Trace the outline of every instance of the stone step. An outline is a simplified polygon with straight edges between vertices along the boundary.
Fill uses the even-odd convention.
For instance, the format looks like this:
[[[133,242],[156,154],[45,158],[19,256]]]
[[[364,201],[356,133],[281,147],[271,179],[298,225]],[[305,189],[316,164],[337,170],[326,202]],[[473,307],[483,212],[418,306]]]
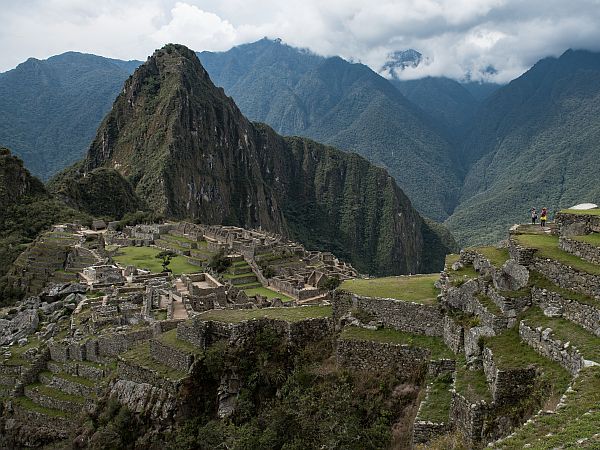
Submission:
[[[91,404],[92,402],[87,400],[83,396],[67,394],[60,390],[41,384],[33,384],[25,386],[24,391],[25,396],[36,404],[49,409],[58,410],[69,413],[77,414],[83,410],[86,406]]]

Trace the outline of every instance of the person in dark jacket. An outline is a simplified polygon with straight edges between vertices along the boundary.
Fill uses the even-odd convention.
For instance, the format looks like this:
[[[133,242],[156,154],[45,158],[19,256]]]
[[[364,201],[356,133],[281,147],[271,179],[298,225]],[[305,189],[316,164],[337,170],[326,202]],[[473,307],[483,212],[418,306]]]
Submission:
[[[536,224],[536,221],[538,217],[537,212],[535,207],[532,207],[530,211],[531,217],[531,222],[532,224]]]

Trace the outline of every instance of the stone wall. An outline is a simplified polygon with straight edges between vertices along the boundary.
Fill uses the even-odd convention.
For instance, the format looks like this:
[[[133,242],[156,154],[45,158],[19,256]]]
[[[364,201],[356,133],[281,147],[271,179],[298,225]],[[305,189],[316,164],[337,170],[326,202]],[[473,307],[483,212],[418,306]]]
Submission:
[[[535,254],[537,251],[536,249],[525,247],[518,243],[518,241],[511,235],[509,238],[509,251],[511,259],[514,259],[517,263],[525,266],[529,266],[533,261]]]
[[[443,334],[442,336],[445,343],[454,353],[458,353],[463,351],[464,345],[464,329],[461,325],[456,323],[452,318],[445,314],[443,321]]]
[[[491,348],[484,348],[482,357],[483,363],[483,369],[493,398],[493,402],[498,405],[514,404],[531,395],[537,375],[537,369],[533,366],[525,368],[503,369],[499,369],[495,363],[493,353]]]
[[[194,355],[179,350],[173,347],[163,344],[160,340],[154,339],[150,339],[150,353],[152,358],[157,361],[176,370],[186,373],[192,365],[195,359]]]
[[[336,322],[352,308],[358,308],[372,315],[386,326],[402,331],[431,336],[442,336],[444,328],[444,316],[439,306],[432,306],[399,300],[370,297],[365,297],[343,292],[337,292],[333,300],[333,317]]]
[[[534,328],[528,325],[525,321],[521,321],[519,327],[519,332],[521,339],[541,355],[546,357],[555,361],[565,368],[573,375],[577,374],[581,368],[585,367],[585,360],[576,348],[561,341],[554,336],[551,328],[542,329],[542,327]]]
[[[592,232],[600,232],[600,216],[578,214],[560,213],[556,213],[555,221],[558,225],[560,236],[566,236],[576,234],[580,235],[584,234],[588,234]],[[572,232],[571,230],[577,230]]]
[[[531,300],[530,296],[516,297],[504,297],[489,285],[485,293],[500,309],[504,315],[510,318],[514,318],[521,312],[531,305]]]
[[[563,250],[576,256],[595,264],[600,264],[600,247],[595,246],[588,243],[565,237],[559,237],[559,247]]]
[[[157,372],[149,368],[139,366],[123,359],[124,358],[119,357],[117,367],[118,379],[132,381],[138,383],[144,383],[163,389],[164,391],[174,395],[176,394],[180,383],[176,380],[169,380]]]
[[[547,259],[535,258],[531,267],[542,274],[552,282],[560,287],[582,293],[592,297],[600,297],[600,275],[594,275],[574,269],[571,267],[556,261]]]
[[[444,292],[443,301],[451,307],[479,317],[481,325],[492,329],[496,332],[500,332],[508,327],[510,323],[510,319],[501,315],[497,315],[490,311],[477,297],[477,295],[486,293],[486,284],[480,279],[470,280],[457,287],[450,287]]]
[[[533,301],[541,306],[544,310],[551,309],[555,315],[559,315],[579,325],[597,336],[600,336],[600,309],[590,305],[566,298],[555,292],[533,287],[532,294]]]
[[[484,401],[472,403],[458,392],[453,392],[450,410],[450,422],[452,427],[463,435],[473,446],[477,446],[482,440],[484,424],[489,414],[489,405]]]
[[[447,373],[454,373],[456,369],[456,360],[452,359],[440,359],[438,360],[433,360],[429,361],[427,371],[428,376],[432,377],[436,377],[442,374]]]
[[[147,414],[154,420],[158,420],[162,421],[169,420],[175,413],[177,405],[177,397],[170,389],[166,389],[146,383],[139,383],[134,381],[123,379],[119,379],[110,387],[110,396],[116,399],[122,404],[127,406],[130,411],[146,415]]]
[[[412,372],[420,367],[425,368],[428,364],[430,356],[430,351],[426,349],[402,344],[396,344],[368,341],[349,339],[338,339],[336,349],[336,360],[339,365],[348,368],[358,370],[368,370],[375,371],[383,369],[396,369],[402,371]]]

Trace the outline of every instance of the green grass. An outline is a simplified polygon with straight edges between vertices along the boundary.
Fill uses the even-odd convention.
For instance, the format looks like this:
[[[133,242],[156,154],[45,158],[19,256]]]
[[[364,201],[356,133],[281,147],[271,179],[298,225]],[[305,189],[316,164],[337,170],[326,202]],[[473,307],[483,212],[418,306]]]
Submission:
[[[458,254],[453,254],[455,253],[446,255],[445,262],[445,267],[448,269],[456,262],[460,260],[460,255]]]
[[[574,214],[581,215],[600,216],[600,207],[599,209],[581,210],[569,209],[561,210],[560,213]]]
[[[46,415],[52,417],[72,418],[74,416],[72,414],[55,409],[47,408],[39,405],[35,403],[30,399],[26,397],[19,397],[12,399],[13,403],[24,409],[32,411]]]
[[[457,358],[456,369],[455,390],[466,398],[469,402],[477,402],[483,400],[491,403],[492,399],[484,373],[482,369],[474,370],[470,370],[466,365],[464,354],[461,353]]]
[[[167,318],[167,311],[163,309],[159,310],[154,310],[153,313],[155,320],[166,320]]]
[[[39,346],[40,342],[38,338],[32,338],[30,335],[29,341],[26,345],[22,346],[14,345],[10,347],[11,357],[6,360],[3,364],[11,366],[18,366],[16,365],[26,366],[31,364],[30,361],[23,358],[24,353],[28,350]]]
[[[449,278],[450,276],[451,283],[457,286],[469,280],[479,278],[479,273],[474,269],[472,265],[466,265],[460,269],[456,271],[450,269],[448,272]]]
[[[478,301],[491,313],[497,316],[501,316],[502,314],[501,309],[486,295],[482,293],[478,293],[477,296]]]
[[[581,439],[590,438],[598,433],[598,425],[600,421],[600,411],[598,407],[600,403],[600,367],[591,367],[582,370],[574,382],[572,392],[567,393],[565,406],[557,410],[555,414],[540,416],[516,430],[514,435],[498,444],[497,448],[504,449],[524,448],[528,444],[529,448],[538,450],[560,448],[583,448],[577,441]],[[596,437],[595,445],[584,447],[587,448],[600,448],[600,442]]]
[[[276,319],[294,322],[310,318],[315,318],[330,317],[333,309],[329,306],[303,306],[301,307],[289,307],[273,308],[251,309],[239,309],[235,310],[231,309],[212,310],[202,313],[198,317],[203,320],[212,320],[233,323],[238,323],[247,320],[262,318]]]
[[[451,350],[447,347],[441,338],[410,333],[396,330],[389,328],[383,328],[375,330],[371,330],[359,327],[345,327],[340,335],[341,339],[350,339],[390,343],[395,344],[404,344],[429,349],[431,352],[431,360],[444,359],[454,359],[454,355]]]
[[[409,301],[425,304],[433,304],[437,302],[437,296],[440,291],[435,288],[434,284],[439,278],[439,274],[431,274],[427,275],[402,276],[368,279],[358,279],[346,280],[341,284],[341,289],[358,295],[370,297],[387,298]]]
[[[432,380],[429,386],[429,394],[422,404],[418,416],[419,420],[429,421],[437,423],[447,423],[449,420],[449,414],[452,395],[450,390],[452,386],[452,377],[448,374],[443,374]]]
[[[586,261],[562,250],[558,248],[558,237],[551,235],[538,235],[524,234],[516,236],[517,240],[524,246],[537,249],[537,256],[548,259],[552,259],[581,271],[591,274],[600,275],[600,266]]]
[[[523,318],[527,324],[535,328],[539,326],[546,328],[552,328],[557,338],[564,342],[570,341],[572,346],[577,348],[584,358],[600,363],[600,337],[593,334],[576,324],[563,318],[551,318],[544,315],[541,309],[537,307],[532,307],[524,313]]]
[[[294,301],[291,297],[290,297],[265,287],[258,287],[256,288],[246,289],[244,292],[249,296],[259,295],[269,298],[267,299],[280,298],[284,302]]]
[[[162,272],[161,260],[154,257],[163,250],[153,247],[121,247],[117,255],[113,257],[115,261],[124,266],[132,265],[138,268],[150,270],[151,272],[158,273]],[[175,276],[184,273],[195,273],[199,271],[199,267],[193,265],[188,263],[185,257],[177,255],[173,257],[169,266]]]
[[[490,245],[485,247],[481,247],[473,248],[471,249],[479,253],[489,260],[492,265],[498,268],[502,267],[506,261],[510,258],[509,252],[507,248],[499,249]]]
[[[49,377],[53,375],[53,376],[61,378],[68,381],[82,385],[88,387],[95,387],[98,383],[94,380],[90,380],[86,378],[73,375],[69,374],[65,372],[61,372],[53,374],[50,372],[42,372]]]
[[[590,234],[581,236],[577,236],[572,239],[574,239],[581,242],[587,243],[594,246],[599,247],[600,247],[600,233],[594,233]]]
[[[232,280],[230,279],[235,279],[247,277],[254,276],[254,273],[252,271],[248,271],[250,272],[240,274],[236,274],[226,273],[221,276],[224,277],[222,278]]]
[[[200,354],[203,352],[199,348],[186,341],[180,340],[177,337],[177,329],[173,329],[162,334],[158,337],[158,340],[167,345],[182,351],[186,353],[195,354]]]
[[[163,235],[160,237],[166,240],[174,240],[179,242],[192,243],[197,242],[187,237],[171,234],[166,234],[168,235]]]
[[[531,286],[533,286],[560,294],[562,297],[584,304],[596,307],[600,307],[600,301],[581,293],[562,288],[556,285],[539,273],[534,271],[530,271],[530,277],[529,282]]]
[[[81,396],[69,394],[62,391],[45,385],[40,383],[36,383],[29,386],[32,388],[34,388],[42,394],[51,397],[55,398],[59,400],[67,401],[72,403],[83,404],[85,403],[85,398]]]
[[[153,359],[150,354],[149,342],[145,342],[134,347],[121,355],[123,359],[141,367],[147,368],[156,372],[162,377],[173,380],[178,380],[187,376],[186,372],[176,370],[158,362]]]

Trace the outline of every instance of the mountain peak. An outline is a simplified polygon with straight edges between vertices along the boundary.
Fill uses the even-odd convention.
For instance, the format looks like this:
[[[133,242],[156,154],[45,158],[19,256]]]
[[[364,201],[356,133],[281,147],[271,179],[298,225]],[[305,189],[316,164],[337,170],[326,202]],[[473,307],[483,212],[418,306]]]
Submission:
[[[392,78],[397,78],[399,73],[409,68],[417,68],[425,59],[421,53],[413,49],[408,49],[406,50],[401,50],[390,53],[387,60],[381,68],[380,71]]]

